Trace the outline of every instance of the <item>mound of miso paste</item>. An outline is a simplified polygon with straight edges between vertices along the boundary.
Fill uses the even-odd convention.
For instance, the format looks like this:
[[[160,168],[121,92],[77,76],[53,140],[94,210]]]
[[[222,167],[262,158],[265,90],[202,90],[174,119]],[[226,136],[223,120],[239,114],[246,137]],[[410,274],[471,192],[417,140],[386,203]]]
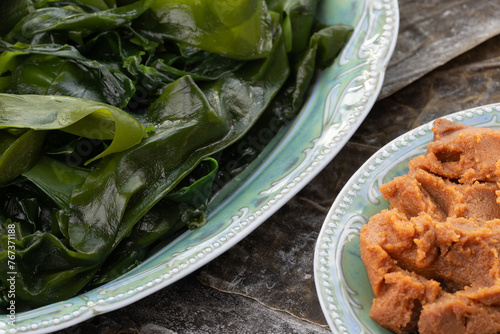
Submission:
[[[380,325],[397,333],[495,333],[500,332],[500,157],[500,130],[467,126],[439,118],[433,125],[434,139],[428,146],[425,155],[414,158],[409,164],[409,174],[397,178],[379,187],[382,194],[390,203],[390,208],[373,216],[361,231],[361,253],[375,297],[369,315]]]

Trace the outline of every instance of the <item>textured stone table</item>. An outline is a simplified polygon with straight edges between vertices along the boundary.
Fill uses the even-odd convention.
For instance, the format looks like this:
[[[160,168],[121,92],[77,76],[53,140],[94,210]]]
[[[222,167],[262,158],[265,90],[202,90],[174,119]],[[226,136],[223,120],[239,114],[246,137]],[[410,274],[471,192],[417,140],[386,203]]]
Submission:
[[[65,330],[60,333],[146,333],[331,333],[321,310],[314,285],[313,259],[316,240],[328,210],[340,190],[357,168],[383,145],[408,130],[446,114],[473,107],[500,101],[500,36],[500,2],[487,0],[400,0],[400,32],[394,55],[389,65],[384,86],[379,99],[363,124],[337,156],[315,179],[267,221],[234,247],[193,274],[156,293],[122,309],[99,316]]]

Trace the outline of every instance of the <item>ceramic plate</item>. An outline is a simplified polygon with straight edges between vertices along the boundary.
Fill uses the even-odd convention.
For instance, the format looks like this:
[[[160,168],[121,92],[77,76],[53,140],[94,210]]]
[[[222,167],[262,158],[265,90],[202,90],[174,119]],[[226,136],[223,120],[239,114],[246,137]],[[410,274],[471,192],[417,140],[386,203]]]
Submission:
[[[223,192],[224,197],[219,197],[209,216],[207,225],[197,230],[184,233],[165,248],[140,266],[120,278],[98,288],[68,300],[27,312],[16,314],[16,327],[10,326],[8,316],[0,316],[0,334],[13,333],[37,333],[52,332],[75,324],[102,313],[111,311],[132,303],[169,285],[217,257],[247,235],[281,207],[315,176],[338,152],[349,139],[372,107],[381,88],[387,64],[395,46],[399,21],[397,0],[323,0],[321,11],[323,21],[330,24],[349,24],[355,28],[352,38],[334,64],[319,74],[304,107],[294,121],[276,136],[260,157]]]
[[[333,333],[392,333],[374,322],[368,315],[374,297],[363,262],[360,257],[359,243],[360,245],[359,233],[361,228],[371,216],[389,207],[389,203],[383,197],[378,189],[379,185],[389,182],[394,178],[408,173],[408,162],[416,156],[425,154],[428,144],[433,140],[432,121],[399,137],[385,146],[372,156],[351,178],[341,191],[330,209],[318,238],[315,252],[314,267],[316,286],[323,312]],[[500,104],[495,104],[455,113],[445,117],[455,122],[482,127],[500,128]]]

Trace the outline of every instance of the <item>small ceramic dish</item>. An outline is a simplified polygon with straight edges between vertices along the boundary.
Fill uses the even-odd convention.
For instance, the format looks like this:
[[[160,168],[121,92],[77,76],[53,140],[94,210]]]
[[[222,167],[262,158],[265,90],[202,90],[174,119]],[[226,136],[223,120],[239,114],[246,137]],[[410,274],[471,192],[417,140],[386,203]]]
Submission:
[[[353,334],[364,333],[392,333],[377,324],[368,316],[374,297],[363,262],[360,256],[360,230],[372,215],[390,207],[377,188],[395,178],[408,173],[408,162],[417,156],[425,154],[428,144],[433,140],[432,121],[406,133],[386,145],[365,162],[361,168],[352,176],[338,195],[327,215],[319,235],[315,251],[314,268],[316,287],[324,315],[333,333]],[[455,122],[481,127],[500,128],[500,104],[493,104],[459,112],[443,117]]]

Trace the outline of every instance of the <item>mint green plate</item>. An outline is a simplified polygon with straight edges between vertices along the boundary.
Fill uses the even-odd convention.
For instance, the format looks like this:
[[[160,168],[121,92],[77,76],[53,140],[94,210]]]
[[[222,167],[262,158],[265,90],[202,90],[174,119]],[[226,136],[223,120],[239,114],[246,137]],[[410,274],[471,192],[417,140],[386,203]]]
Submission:
[[[359,233],[362,226],[367,223],[371,216],[389,207],[389,203],[384,199],[378,189],[380,185],[391,181],[394,177],[407,174],[409,161],[419,155],[423,155],[433,137],[431,129],[433,121],[415,129],[399,137],[385,146],[376,153],[351,177],[337,197],[328,213],[319,235],[315,251],[314,268],[316,287],[323,312],[333,333],[351,334],[358,333],[392,333],[377,324],[368,316],[374,297],[363,262],[360,257],[359,243],[360,245]],[[450,121],[482,127],[500,128],[500,104],[493,104],[463,111],[446,116]]]
[[[387,64],[395,46],[399,21],[397,0],[324,0],[320,11],[323,21],[330,24],[344,23],[356,27],[353,36],[335,63],[318,75],[310,95],[299,115],[278,134],[258,159],[228,186],[213,206],[206,225],[197,230],[184,233],[147,261],[129,273],[105,285],[71,299],[34,310],[16,314],[15,326],[10,325],[8,316],[0,316],[0,334],[15,333],[40,333],[53,332],[76,324],[97,315],[126,306],[171,284],[217,257],[246,236],[290,199],[333,159],[361,123],[373,105],[381,88]]]

